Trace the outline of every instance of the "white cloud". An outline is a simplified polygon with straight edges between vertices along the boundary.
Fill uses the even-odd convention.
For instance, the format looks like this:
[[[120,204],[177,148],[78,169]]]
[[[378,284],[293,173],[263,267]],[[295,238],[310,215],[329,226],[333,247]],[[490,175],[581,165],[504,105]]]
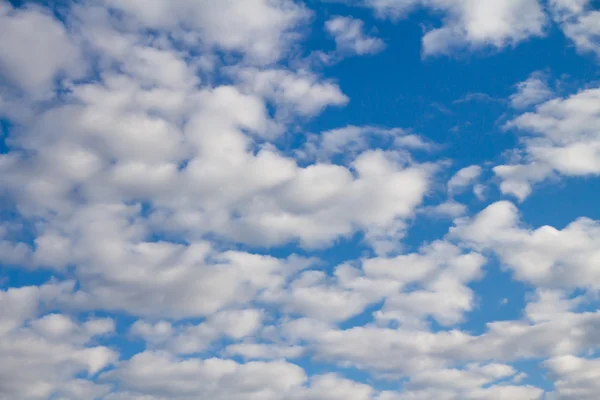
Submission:
[[[523,400],[530,400],[541,399],[543,395],[543,390],[532,386],[514,386],[502,381],[514,376],[517,372],[511,366],[502,364],[489,364],[485,365],[471,364],[462,370],[454,369],[431,370],[423,371],[413,375],[406,385],[406,391],[398,395],[383,395],[380,400],[406,400],[410,399],[427,400],[441,399],[448,400],[469,400],[484,399],[501,400],[509,398]]]
[[[579,307],[589,300],[586,296],[572,297],[569,291],[560,291],[552,289],[540,289],[529,300],[522,320],[492,321],[486,324],[485,331],[479,336],[455,329],[432,332],[421,326],[402,325],[395,330],[374,324],[359,325],[343,329],[312,319],[299,319],[284,323],[281,327],[282,334],[289,344],[304,343],[307,351],[322,359],[345,366],[352,366],[396,378],[407,376],[411,378],[405,392],[382,394],[382,398],[397,399],[413,398],[424,399],[443,398],[454,399],[471,398],[475,399],[494,398],[502,399],[509,394],[525,399],[540,399],[543,391],[535,387],[510,385],[506,378],[513,377],[516,384],[523,377],[508,366],[489,365],[479,366],[473,363],[490,362],[512,362],[524,359],[541,359],[580,354],[593,350],[598,346],[598,338],[595,332],[600,322],[600,314],[596,312],[578,312]],[[418,259],[413,255],[409,264],[413,269],[404,268],[401,262],[392,264],[382,263],[380,270],[395,274],[431,274]],[[354,276],[354,280],[346,279],[346,287],[351,282],[357,287],[367,288],[367,277],[373,277],[373,272],[365,267],[365,277]],[[453,297],[444,295],[436,303],[446,302]],[[465,281],[472,281],[474,275],[463,274]],[[373,286],[385,288],[382,284],[373,282]],[[447,305],[434,305],[441,311]],[[450,307],[443,315],[451,315]],[[449,276],[457,275],[448,269]],[[413,294],[423,293],[416,289]],[[400,302],[404,307],[408,307],[405,302]],[[362,347],[360,343],[370,343]],[[437,255],[443,258],[444,252]]]
[[[592,0],[551,0],[549,3],[554,20],[561,26],[565,35],[573,41],[578,51],[585,53],[590,52],[600,56],[600,45],[598,39],[600,35],[600,11],[594,9],[594,5]]]
[[[191,400],[199,397],[220,400],[240,400],[244,399],[273,400],[374,400],[375,390],[366,384],[354,382],[334,374],[316,375],[308,379],[301,367],[284,361],[254,362],[239,364],[234,361],[214,358],[205,360],[192,359],[188,360],[177,359],[164,353],[146,352],[135,355],[131,360],[124,363],[116,370],[105,374],[103,378],[110,381],[115,380],[119,382],[123,392],[107,396],[105,400],[132,399],[172,399]]]
[[[319,81],[315,75],[307,71],[294,72],[279,69],[261,70],[254,68],[244,68],[242,69],[232,69],[232,74],[241,81],[242,88],[256,94],[263,96],[278,108],[278,111],[286,116],[291,113],[306,116],[310,116],[320,113],[326,106],[344,106],[349,100],[335,83],[326,81]]]
[[[475,184],[473,188],[473,192],[476,197],[481,201],[485,200],[486,196],[487,186],[483,184]]]
[[[301,123],[349,100],[337,83],[303,59],[311,50],[299,46],[312,14],[300,0],[265,0],[85,1],[54,11],[31,5],[16,9],[0,0],[0,73],[3,79],[0,112],[13,121],[0,160],[0,188],[4,210],[0,224],[0,262],[17,266],[26,277],[53,276],[47,284],[0,290],[0,397],[24,399],[165,399],[265,400],[538,399],[541,389],[518,384],[523,375],[509,363],[528,358],[553,358],[544,365],[560,375],[553,396],[572,396],[575,385],[595,388],[582,369],[596,365],[578,358],[581,368],[559,370],[556,360],[572,361],[598,345],[599,312],[579,312],[600,284],[596,270],[600,233],[598,222],[582,218],[562,229],[524,227],[514,206],[498,202],[478,215],[458,220],[450,235],[405,252],[402,240],[425,197],[436,189],[435,178],[445,161],[419,161],[435,145],[406,129],[351,125],[307,135]],[[597,128],[596,90],[590,89],[566,99],[550,100],[510,124],[539,134],[524,141],[524,162],[495,168],[505,179],[503,190],[526,194],[530,184],[550,177],[553,171],[568,175],[594,175]],[[444,53],[459,48],[501,48],[543,33],[545,18],[536,1],[372,0],[368,4],[395,17],[419,5],[442,15],[442,28],[427,31],[424,40],[424,53]],[[537,286],[519,320],[488,321],[483,333],[475,334],[458,329],[479,303],[471,284],[483,276],[486,252],[494,252],[517,278]],[[382,49],[383,42],[364,29],[362,20],[335,16],[325,24],[340,54],[372,54]],[[355,237],[365,251],[359,258],[329,265],[309,254]],[[536,105],[548,96],[536,75],[520,85],[514,106]],[[482,169],[475,165],[460,170],[447,185],[451,195],[477,184]],[[122,339],[141,341],[146,349],[130,358],[117,352]],[[433,210],[453,216],[468,214],[467,207],[450,199]],[[387,376],[407,381],[403,392],[379,391],[380,381]],[[366,369],[369,384],[350,380],[338,366]],[[325,371],[316,375],[289,361],[307,357]],[[566,157],[558,152],[569,145],[586,151]],[[307,141],[300,149],[287,147],[291,138]],[[122,316],[135,321],[124,335]],[[90,311],[117,315],[97,319]],[[317,119],[315,132],[330,122]],[[576,298],[573,289],[592,289]],[[334,257],[348,257],[341,246]],[[77,80],[93,70],[93,79]]]
[[[290,284],[284,303],[283,310],[291,313],[331,322],[343,321],[362,312],[370,304],[379,299],[375,294],[369,294],[343,287],[333,279],[329,279],[322,271],[306,271]]]
[[[209,0],[177,0],[173,2],[169,0],[157,0],[150,3],[138,0],[124,2],[116,0],[104,0],[109,6],[126,12],[137,22],[144,27],[174,31],[189,29],[197,33],[197,42],[203,42],[210,46],[215,46],[228,51],[239,51],[247,57],[249,61],[262,64],[276,61],[298,37],[293,28],[305,23],[310,16],[310,12],[303,6],[291,0],[251,0],[240,3],[234,0],[225,0],[216,2]]]
[[[457,172],[451,178],[448,183],[448,191],[450,195],[459,193],[463,191],[468,187],[474,184],[480,176],[482,172],[482,168],[477,165],[473,165],[468,167],[463,168]]]
[[[398,281],[402,286],[411,284],[412,290],[404,289],[388,295],[381,309],[375,313],[375,317],[382,322],[395,321],[401,325],[412,326],[422,325],[426,317],[433,317],[440,325],[451,326],[462,321],[465,312],[471,310],[474,305],[473,291],[465,285],[480,277],[485,258],[476,253],[463,254],[459,248],[444,242],[435,242],[421,249],[420,253],[401,255],[391,259],[374,259],[366,261],[363,266],[367,277]]]
[[[309,351],[322,359],[345,366],[351,366],[397,378],[404,376],[415,377],[421,374],[442,369],[452,369],[457,365],[464,366],[474,362],[512,362],[525,359],[535,360],[583,353],[595,349],[598,345],[598,338],[595,334],[600,322],[600,314],[596,312],[576,312],[566,311],[555,313],[552,318],[535,318],[540,315],[533,312],[534,319],[488,322],[484,334],[472,335],[456,329],[433,332],[421,329],[390,329],[369,324],[345,329],[340,329],[311,320],[301,319],[282,325],[283,334],[292,342],[299,341],[306,343]],[[538,389],[529,388],[533,398],[542,394]],[[547,302],[544,298],[538,297],[534,302]],[[370,346],[360,346],[367,342]],[[457,386],[465,383],[456,382]]]
[[[464,253],[457,247],[445,242],[437,242],[420,249],[418,253],[404,254],[392,257],[379,257],[363,259],[360,268],[345,264],[341,264],[334,269],[333,276],[328,276],[321,271],[312,270],[306,271],[296,277],[281,291],[274,291],[271,296],[265,297],[265,301],[280,305],[280,310],[290,315],[328,323],[335,323],[345,321],[364,312],[369,305],[382,302],[382,307],[371,313],[378,324],[387,325],[393,322],[398,325],[407,327],[426,326],[428,317],[432,318],[442,325],[451,326],[462,321],[464,313],[472,309],[474,305],[473,291],[465,285],[469,282],[479,278],[485,258],[476,253]]]
[[[327,327],[323,327],[305,320],[298,320],[283,326],[284,331],[292,338],[296,337],[308,341],[311,350],[321,358],[373,371],[393,373],[396,377],[401,376],[425,369],[434,369],[447,364],[442,353],[454,347],[466,344],[471,339],[468,335],[454,331],[435,333],[420,330],[380,328],[373,326],[359,326],[343,330]],[[370,346],[361,346],[357,343],[370,343]]]
[[[160,316],[175,318],[209,315],[229,305],[243,304],[252,300],[261,291],[275,288],[283,283],[284,276],[294,272],[293,261],[289,263],[270,257],[238,252],[214,253],[206,243],[195,243],[187,247],[168,243],[130,243],[121,241],[117,238],[100,240],[92,234],[80,242],[81,248],[87,248],[77,263],[81,269],[82,291],[75,293],[74,303],[82,307],[99,307],[107,309],[128,311],[137,315]],[[214,261],[209,263],[208,256]],[[96,241],[92,245],[88,240]]]
[[[600,256],[600,223],[586,218],[579,218],[561,230],[546,225],[535,229],[526,228],[520,220],[517,208],[511,202],[501,201],[489,206],[475,217],[458,220],[456,227],[451,229],[452,234],[482,250],[489,249],[497,253],[504,264],[513,270],[516,278],[544,287],[560,287],[568,289],[585,288],[596,290],[600,285],[600,275],[595,266],[595,262]]]
[[[156,209],[151,220],[162,229],[198,237],[210,232],[229,239],[257,245],[274,245],[299,239],[304,246],[322,246],[341,236],[347,236],[360,229],[376,232],[382,237],[396,237],[404,219],[410,218],[426,193],[436,166],[432,164],[418,164],[407,159],[405,153],[393,151],[364,151],[356,156],[349,167],[320,163],[301,168],[294,160],[267,146],[255,153],[251,137],[245,132],[268,136],[272,125],[262,98],[252,94],[244,94],[234,86],[220,86],[214,89],[203,89],[188,95],[188,102],[175,114],[174,108],[180,97],[174,97],[175,104],[158,102],[156,89],[142,89],[123,77],[112,77],[105,85],[92,84],[79,86],[72,92],[79,104],[66,105],[47,111],[36,120],[22,137],[21,146],[35,152],[33,157],[14,154],[1,155],[2,185],[10,189],[24,211],[37,215],[60,211],[68,214],[74,205],[72,195],[74,188],[87,202],[151,201]],[[324,192],[313,183],[333,178]],[[180,118],[187,118],[187,123],[181,128]],[[178,168],[185,161],[186,167]]]
[[[467,208],[464,204],[457,202],[453,200],[448,200],[435,206],[429,207],[425,207],[423,210],[424,213],[430,215],[434,217],[446,217],[455,218],[465,214],[467,212]]]
[[[9,398],[17,398],[27,400],[41,400],[57,395],[61,398],[76,399],[75,393],[88,394],[95,396],[107,393],[111,388],[95,384],[85,379],[116,363],[118,355],[115,351],[103,346],[94,345],[93,338],[113,332],[115,323],[109,319],[91,319],[85,322],[76,321],[64,314],[51,314],[38,318],[43,304],[50,304],[68,288],[65,284],[47,284],[37,287],[12,288],[0,291],[0,346],[0,379],[3,383],[0,390],[0,395]],[[85,377],[80,379],[75,376]]]
[[[310,382],[310,387],[305,389],[300,390],[298,394],[290,395],[290,400],[352,400],[367,400],[374,399],[375,391],[373,388],[366,384],[352,381],[331,373],[332,374],[321,375],[313,377]]]
[[[401,128],[387,128],[372,126],[359,126],[349,125],[344,127],[332,129],[315,134],[309,136],[303,148],[297,151],[303,158],[315,158],[322,161],[328,160],[333,156],[343,154],[346,158],[350,158],[368,149],[375,147],[390,148],[390,149],[429,150],[433,148],[433,145],[420,136]]]
[[[73,41],[64,25],[51,16],[49,12],[44,8],[31,5],[23,8],[14,9],[10,4],[2,0],[0,4],[0,74],[5,76],[12,83],[37,98],[48,97],[55,87],[55,80],[61,76],[67,77],[79,77],[86,67],[78,44]]]
[[[538,0],[508,0],[504,1],[488,0],[365,0],[364,4],[375,9],[379,16],[397,18],[418,7],[425,7],[433,11],[440,11],[444,13],[442,27],[430,30],[423,36],[423,55],[447,54],[464,47],[475,49],[488,47],[501,48],[514,45],[530,37],[543,36],[547,18]]]
[[[198,207],[197,196],[191,196],[195,192],[203,192],[215,198],[206,197],[205,209],[216,206],[223,211],[212,215],[201,213],[194,209],[186,210],[182,201],[178,201],[179,207],[163,224],[177,229],[208,228],[219,234],[238,241],[252,244],[271,245],[281,244],[297,239],[306,247],[323,247],[338,237],[350,235],[357,229],[383,233],[383,237],[402,235],[397,228],[406,218],[410,218],[428,189],[430,178],[436,170],[436,165],[406,163],[396,152],[365,151],[352,162],[351,169],[336,165],[318,163],[301,169],[294,162],[268,150],[262,150],[255,157],[243,151],[228,163],[223,158],[212,161],[207,157],[190,162],[185,172],[190,183],[187,187],[191,189],[189,195],[182,192],[185,201],[191,206]],[[213,172],[218,164],[224,165],[218,176]],[[221,186],[220,192],[208,191],[215,185]],[[261,176],[254,171],[270,171]],[[231,208],[228,212],[222,207],[229,204]],[[242,204],[238,201],[242,198],[250,199]],[[237,213],[239,218],[232,218],[231,212]],[[226,157],[235,157],[231,150]],[[195,213],[197,220],[190,219]],[[225,143],[219,140],[218,147]]]
[[[197,325],[189,325],[174,327],[169,322],[161,321],[153,324],[139,320],[131,327],[132,334],[142,337],[153,349],[166,349],[176,354],[190,354],[199,353],[205,350],[215,341],[225,337],[235,341],[251,335],[262,326],[263,313],[259,310],[246,309],[244,310],[227,310],[212,314],[203,322]]]
[[[372,54],[382,51],[385,46],[384,42],[379,38],[364,33],[364,21],[350,17],[338,16],[334,16],[325,22],[325,27],[328,33],[333,36],[336,43],[336,51],[343,53],[354,53],[359,55]]]
[[[256,360],[281,359],[292,359],[297,358],[303,355],[305,350],[302,346],[286,345],[281,345],[273,343],[254,343],[250,341],[245,341],[245,342],[228,345],[224,352],[229,355],[240,356],[245,359]]]
[[[550,371],[554,379],[555,390],[547,395],[549,400],[591,400],[596,398],[600,390],[600,384],[598,378],[600,371],[600,360],[596,359],[589,359],[568,355],[547,360],[544,364]]]
[[[293,387],[301,386],[306,381],[306,375],[300,367],[283,361],[263,362],[256,362],[245,364],[239,364],[231,360],[213,358],[204,360],[197,359],[181,360],[164,353],[146,352],[137,354],[130,360],[122,364],[117,370],[106,373],[103,378],[107,380],[118,380],[123,391],[129,390],[140,394],[176,399],[210,398],[215,400],[228,399],[279,399]]]
[[[532,184],[546,180],[555,173],[568,176],[592,176],[600,174],[600,137],[597,127],[600,122],[597,111],[600,106],[600,89],[585,89],[566,98],[555,98],[536,107],[535,111],[523,114],[507,124],[506,128],[516,128],[531,133],[522,139],[524,154],[522,159],[511,164],[494,167],[494,171],[503,181],[500,187],[503,193],[512,194],[522,200],[530,194]]]
[[[139,207],[114,206],[97,206],[78,210],[72,217],[61,222],[56,220],[51,231],[39,238],[60,234],[67,250],[64,254],[56,254],[61,249],[45,249],[40,239],[34,257],[38,264],[59,268],[69,265],[75,265],[80,283],[80,290],[62,299],[62,303],[73,307],[125,311],[138,315],[178,318],[208,315],[228,306],[252,301],[260,291],[274,290],[285,282],[285,277],[306,266],[311,262],[294,256],[283,261],[272,257],[234,251],[218,252],[208,242],[193,242],[188,245],[177,244],[165,241],[149,242],[141,240],[148,233],[147,228],[139,219]],[[50,264],[61,259],[62,264]]]
[[[422,372],[409,382],[407,393],[400,393],[387,391],[379,393],[369,385],[352,381],[334,374],[316,375],[308,379],[299,367],[282,361],[258,362],[239,364],[229,360],[218,359],[198,360],[180,360],[163,353],[144,352],[120,366],[118,370],[104,374],[103,379],[119,381],[123,391],[106,397],[107,400],[116,400],[125,398],[164,399],[193,399],[199,395],[216,399],[249,399],[320,400],[373,400],[428,399],[441,398],[451,400],[463,399],[502,399],[509,395],[517,399],[528,400],[539,399],[542,393],[540,389],[529,386],[515,386],[503,383],[489,386],[493,382],[516,375],[516,371],[506,364],[469,365],[467,370],[431,370]],[[420,389],[425,384],[429,385],[429,389]]]
[[[510,96],[511,105],[514,108],[520,109],[539,104],[544,101],[549,99],[554,94],[548,85],[547,80],[543,73],[536,72],[531,74],[529,78],[526,80],[517,84],[517,92]]]
[[[546,17],[538,1],[534,0],[509,0],[500,2],[493,0],[455,0],[451,1],[443,0],[425,1],[425,4],[435,9],[442,9],[448,13],[443,27],[427,32],[423,38],[423,50],[426,55],[440,53],[447,53],[453,50],[458,46],[466,46],[474,48],[490,46],[500,48],[515,44],[530,37],[543,35]]]

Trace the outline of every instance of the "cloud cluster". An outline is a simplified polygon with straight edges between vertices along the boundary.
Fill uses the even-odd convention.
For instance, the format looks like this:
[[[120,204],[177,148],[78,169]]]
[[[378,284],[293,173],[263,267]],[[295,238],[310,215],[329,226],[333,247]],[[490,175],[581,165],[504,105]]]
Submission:
[[[47,314],[42,316],[38,315],[64,292],[69,290],[69,283],[49,283],[38,287],[34,286],[15,288],[0,291],[0,354],[3,361],[0,366],[0,374],[1,380],[0,395],[5,398],[16,398],[30,400],[44,399],[57,395],[64,399],[93,398],[106,394],[111,390],[108,386],[94,383],[87,379],[109,366],[117,363],[118,353],[93,341],[100,336],[113,333],[115,328],[114,323],[111,319],[90,319],[86,321],[77,321],[64,314]]]
[[[520,82],[517,86],[517,92],[510,96],[511,106],[517,109],[521,109],[542,103],[552,97],[553,91],[548,87],[547,79],[542,72],[533,72],[527,80]]]
[[[594,2],[591,0],[552,0],[549,3],[554,20],[560,25],[565,35],[573,41],[578,51],[585,53],[593,53],[597,56],[600,55],[600,45],[598,39],[600,35],[600,11],[594,8]]]
[[[364,0],[365,5],[374,9],[380,16],[397,18],[403,16],[417,8],[424,7],[434,12],[442,12],[442,27],[430,29],[424,34],[422,41],[424,55],[447,54],[465,47],[473,49],[490,47],[495,48],[501,48],[514,45],[529,38],[544,35],[547,19],[542,7],[538,0],[509,0],[505,1],[485,0]]]
[[[0,399],[52,399],[153,400],[332,400],[591,399],[597,390],[599,311],[592,309],[600,283],[600,222],[582,216],[563,228],[526,226],[514,204],[500,199],[474,215],[468,205],[454,201],[471,189],[482,202],[485,165],[473,160],[444,182],[444,170],[451,164],[438,151],[443,148],[415,130],[366,122],[362,125],[309,124],[327,110],[341,108],[351,101],[342,83],[327,75],[332,63],[311,63],[315,54],[327,55],[306,42],[320,16],[303,2],[292,0],[86,0],[47,7],[31,2],[19,6],[0,0],[0,312]],[[524,199],[536,184],[556,175],[591,177],[600,174],[600,92],[593,88],[555,99],[544,74],[533,73],[509,100],[520,114],[505,126],[527,132],[512,160],[494,168],[503,192]],[[545,34],[547,18],[537,0],[366,0],[357,2],[395,19],[421,6],[441,17],[441,27],[425,29],[422,53],[429,55],[488,48],[501,49]],[[491,316],[480,333],[464,327],[482,302],[474,284],[485,279],[489,260],[495,259],[516,279],[532,289],[520,318],[498,321]],[[375,55],[386,47],[360,17],[327,14],[323,39],[336,42],[332,57]],[[595,51],[594,12],[586,1],[550,1],[548,10],[581,51]],[[403,241],[419,219],[441,214],[455,218],[449,231],[411,245]],[[517,362],[534,359],[553,376],[554,388],[546,393],[529,381]]]
[[[534,230],[523,227],[520,221],[517,208],[511,202],[501,201],[489,206],[474,218],[459,220],[456,227],[451,229],[451,233],[481,249],[490,249],[497,253],[506,265],[513,269],[517,278],[530,282],[538,286],[572,288],[588,288],[597,290],[600,279],[595,262],[600,255],[598,248],[600,237],[600,222],[585,218],[578,219],[561,230],[546,225]]]
[[[336,50],[342,52],[349,52],[361,55],[377,53],[382,50],[385,46],[384,42],[379,38],[367,35],[363,31],[364,22],[350,17],[336,16],[326,22],[325,27],[328,33],[332,35],[336,43]]]
[[[503,193],[511,194],[522,200],[531,193],[532,185],[543,181],[557,174],[576,177],[597,176],[600,172],[600,134],[598,130],[599,118],[597,110],[600,106],[600,89],[590,87],[566,98],[555,98],[538,105],[534,111],[522,114],[507,124],[506,129],[517,129],[527,133],[522,139],[523,146],[522,154],[517,154],[515,162],[495,167],[494,172],[503,180],[500,187]]]

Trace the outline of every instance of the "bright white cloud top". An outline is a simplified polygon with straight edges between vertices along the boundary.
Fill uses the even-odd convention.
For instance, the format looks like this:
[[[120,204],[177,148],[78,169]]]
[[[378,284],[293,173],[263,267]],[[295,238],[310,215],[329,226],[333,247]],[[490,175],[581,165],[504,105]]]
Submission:
[[[156,0],[0,1],[0,391],[0,399],[47,400],[506,400],[595,400],[600,398],[600,315],[598,297],[600,290],[600,91],[597,77],[600,13],[592,0],[352,0],[327,2],[292,0]]]

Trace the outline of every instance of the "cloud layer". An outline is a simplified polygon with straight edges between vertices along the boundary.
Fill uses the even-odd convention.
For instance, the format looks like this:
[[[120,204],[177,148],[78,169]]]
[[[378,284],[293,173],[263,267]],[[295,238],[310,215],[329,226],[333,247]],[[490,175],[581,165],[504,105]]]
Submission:
[[[495,121],[507,135],[517,135],[515,147],[498,149],[497,159],[455,158],[443,152],[452,146],[452,135],[427,135],[416,126],[368,120],[368,109],[354,120],[342,111],[355,100],[368,104],[372,98],[353,98],[346,82],[375,82],[343,70],[348,65],[372,62],[405,38],[389,33],[413,15],[423,18],[420,63],[458,62],[454,56],[509,52],[526,41],[543,40],[551,29],[559,29],[582,57],[598,55],[598,13],[588,1],[486,0],[368,0],[329,4],[336,12],[324,12],[308,2],[289,0],[89,0],[44,6],[30,1],[19,6],[0,0],[0,388],[0,399],[363,400],[594,399],[600,389],[597,382],[600,315],[596,307],[600,281],[600,220],[582,215],[563,226],[534,226],[506,194],[523,202],[543,183],[574,178],[596,179],[600,172],[600,89],[592,82],[568,93],[548,71],[529,71],[497,101],[504,114]],[[484,307],[493,274],[508,276],[502,305],[524,298],[511,315],[474,317]],[[459,111],[438,107],[449,121]],[[547,374],[547,380],[530,376],[537,368]],[[391,101],[391,115],[403,112]]]

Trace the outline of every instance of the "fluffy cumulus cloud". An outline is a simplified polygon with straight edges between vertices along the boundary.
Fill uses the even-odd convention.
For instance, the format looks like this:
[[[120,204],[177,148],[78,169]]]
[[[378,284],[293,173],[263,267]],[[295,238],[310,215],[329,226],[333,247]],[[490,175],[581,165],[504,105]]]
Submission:
[[[325,161],[333,156],[352,156],[372,147],[376,143],[387,148],[401,150],[420,150],[424,151],[432,149],[432,144],[428,142],[423,138],[416,134],[401,128],[386,128],[374,126],[359,126],[350,125],[346,126],[325,131],[309,136],[303,148],[297,151],[299,155],[306,158],[310,158],[314,157]],[[410,154],[404,153],[409,156]]]
[[[113,333],[115,328],[114,322],[110,319],[90,319],[86,321],[76,321],[67,315],[55,313],[40,315],[51,304],[69,288],[69,282],[62,284],[49,283],[38,287],[32,286],[8,289],[0,291],[0,310],[0,353],[3,361],[0,367],[0,375],[2,379],[1,394],[3,398],[36,399],[47,399],[54,395],[67,399],[74,399],[84,397],[96,397],[107,394],[110,390],[108,386],[91,382],[87,379],[117,362],[118,354],[107,347],[95,343],[95,338]]]
[[[336,43],[337,51],[355,53],[359,55],[370,54],[380,52],[384,47],[384,42],[380,39],[376,37],[368,35],[364,33],[364,22],[350,17],[337,16],[328,20],[325,25],[326,30],[332,35]]]
[[[243,90],[263,97],[281,113],[288,117],[296,115],[307,116],[318,114],[327,106],[342,106],[348,103],[348,99],[334,82],[320,81],[314,74],[309,71],[292,72],[287,70],[279,69],[262,70],[255,68],[232,69],[232,75],[241,82]]]
[[[423,38],[423,50],[425,54],[445,53],[459,46],[481,47],[485,46],[502,47],[515,44],[530,37],[543,35],[546,18],[541,6],[537,0],[512,0],[500,2],[491,0],[476,1],[474,0],[460,1],[433,0],[425,3],[432,8],[446,11],[447,15],[444,27],[428,31]]]
[[[482,172],[482,168],[477,165],[473,165],[461,169],[455,173],[448,182],[448,192],[452,194],[453,193],[459,193],[475,183],[480,176]]]
[[[291,0],[251,0],[241,4],[234,0],[230,0],[215,2],[207,0],[196,1],[188,0],[178,0],[174,3],[166,0],[160,0],[149,3],[142,1],[125,2],[117,0],[105,0],[106,6],[122,12],[135,24],[142,28],[167,30],[176,33],[184,34],[183,39],[194,44],[202,44],[210,47],[215,46],[224,50],[239,52],[248,57],[251,62],[262,63],[275,61],[286,51],[297,35],[294,28],[311,17],[311,12],[305,7]]]
[[[80,76],[85,69],[85,62],[74,38],[70,37],[65,27],[53,17],[49,10],[33,5],[15,10],[9,3],[1,2],[0,7],[0,72],[8,78],[9,85],[24,91],[37,98],[46,96],[53,90],[57,79],[61,77],[67,78]],[[43,31],[43,35],[38,34]]]
[[[597,374],[598,375],[600,366],[598,360],[593,360],[571,356],[564,356],[551,359],[545,362],[551,373],[555,375],[557,380],[556,387],[556,391],[549,394],[549,398],[558,400],[578,398],[583,399],[591,399],[595,397],[600,389],[598,386]]]
[[[457,225],[451,229],[451,233],[481,249],[490,249],[497,253],[503,262],[514,270],[516,277],[544,287],[583,288],[589,287],[595,289],[599,281],[596,265],[599,256],[598,249],[598,240],[600,240],[600,223],[585,217],[577,219],[561,230],[548,225],[533,229],[524,226],[519,217],[517,209],[511,202],[501,201],[489,206],[475,217],[458,220]]]
[[[600,35],[600,12],[595,5],[593,0],[552,0],[549,3],[554,20],[560,25],[566,37],[572,40],[578,50],[585,53],[589,52],[600,56],[600,46],[598,38]]]
[[[533,105],[536,105],[552,97],[552,91],[549,87],[546,78],[542,72],[536,72],[531,74],[529,78],[517,85],[517,92],[510,96],[511,105],[515,108],[519,109],[526,108]]]
[[[591,88],[583,90],[565,98],[555,98],[538,105],[534,111],[523,114],[506,124],[506,128],[519,131],[525,134],[522,139],[523,149],[516,153],[514,162],[506,165],[496,166],[493,171],[502,179],[501,191],[513,195],[522,200],[530,194],[533,184],[543,181],[557,174],[574,177],[597,176],[600,172],[600,132],[597,127],[600,122],[598,112],[600,105],[600,89]]]
[[[470,364],[463,370],[447,369],[424,371],[414,375],[408,384],[406,393],[401,395],[393,394],[383,394],[381,400],[420,399],[426,400],[431,399],[506,399],[510,398],[517,399],[540,399],[543,393],[539,388],[522,385],[514,385],[505,380],[515,377],[516,372],[512,367],[502,364],[490,364],[484,365]],[[497,383],[504,380],[504,383]]]
[[[436,13],[443,12],[442,27],[427,30],[422,39],[423,51],[424,55],[446,54],[465,47],[474,49],[487,47],[500,48],[507,46],[512,46],[525,39],[544,35],[547,22],[547,17],[544,12],[542,6],[538,0],[509,0],[505,1],[485,0],[364,0],[363,4],[373,8],[379,16],[397,18],[403,16],[416,9],[424,7]]]
[[[600,93],[592,84],[569,94],[556,85],[550,69],[519,74],[525,82],[510,82],[493,107],[503,107],[503,116],[481,116],[520,134],[516,147],[464,152],[457,131],[445,132],[444,124],[462,116],[456,103],[441,104],[438,100],[465,97],[452,91],[463,84],[423,80],[417,75],[459,59],[420,58],[419,41],[424,55],[511,48],[531,38],[545,36],[550,19],[557,23],[582,56],[598,51],[592,2],[557,0],[547,2],[548,18],[537,0],[370,0],[346,2],[353,7],[296,0],[96,0],[45,2],[0,0],[0,399],[193,400],[478,400],[593,399],[597,392],[600,315],[596,307],[600,280],[600,221],[584,214],[565,224],[529,225],[527,215],[503,196],[510,193],[523,201],[540,182],[559,176],[592,178],[600,173]],[[383,80],[390,71],[403,78],[402,88]],[[397,42],[415,50],[413,59],[398,51]],[[436,103],[440,117],[419,107]],[[534,376],[542,368],[547,380]],[[432,75],[444,75],[446,64]]]
[[[419,252],[393,256],[369,258],[363,259],[360,266],[353,266],[346,264],[337,265],[331,278],[319,270],[307,269],[291,281],[285,290],[277,292],[273,291],[265,300],[282,304],[282,309],[292,315],[328,323],[345,321],[364,312],[367,307],[375,303],[382,303],[382,307],[372,315],[381,325],[398,324],[409,326],[422,326],[427,324],[427,318],[433,318],[441,324],[451,326],[462,320],[464,313],[473,308],[473,293],[466,283],[479,277],[485,259],[476,252],[463,253],[460,248],[449,243],[440,241],[424,247]]]

